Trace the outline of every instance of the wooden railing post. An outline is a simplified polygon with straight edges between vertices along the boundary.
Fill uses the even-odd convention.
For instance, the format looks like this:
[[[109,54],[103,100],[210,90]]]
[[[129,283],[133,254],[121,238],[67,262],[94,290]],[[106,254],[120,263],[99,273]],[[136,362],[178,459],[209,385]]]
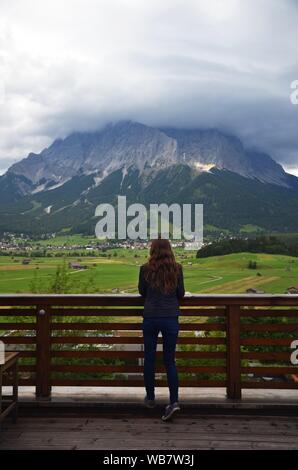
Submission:
[[[51,357],[50,353],[51,349],[51,340],[50,319],[51,313],[49,305],[45,306],[37,306],[36,315],[36,398],[50,399],[51,394],[50,375]]]
[[[236,304],[227,306],[227,319],[226,317],[227,324],[226,337],[227,345],[226,343],[227,353],[227,397],[230,399],[241,399],[241,352],[240,329],[240,306]]]

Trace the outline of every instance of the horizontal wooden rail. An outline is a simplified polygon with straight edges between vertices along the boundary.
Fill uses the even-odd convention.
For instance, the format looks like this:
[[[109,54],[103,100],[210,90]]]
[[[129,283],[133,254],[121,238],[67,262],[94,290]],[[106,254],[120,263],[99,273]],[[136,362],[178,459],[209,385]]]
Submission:
[[[110,331],[115,330],[122,331],[120,330],[129,331],[136,330],[140,331],[142,327],[142,323],[126,323],[106,322],[91,324],[93,323],[51,323],[51,330],[79,330],[95,330]],[[180,331],[225,331],[225,325],[216,323],[180,323]],[[297,326],[298,329],[298,323]]]
[[[135,373],[143,371],[143,367],[136,365],[70,365],[54,365],[50,367],[53,372],[75,372],[79,373],[86,372],[112,372]],[[179,372],[198,373],[198,372],[203,373],[208,372],[206,373],[215,372],[226,373],[226,368],[223,366],[195,366],[178,366],[177,368]],[[156,367],[156,373],[164,373],[166,372],[164,367]],[[34,367],[32,366],[23,366],[27,368],[23,370],[28,370],[28,367]]]
[[[94,379],[88,380],[77,379],[73,379],[72,382],[72,386],[83,387],[81,386],[94,387],[100,387],[105,386],[109,387],[113,386],[126,387],[144,387],[142,380],[137,380],[129,379],[131,380],[113,379],[99,379],[101,380]],[[180,380],[180,386],[185,387],[225,387],[227,382],[216,380],[200,380]],[[65,379],[55,379],[51,382],[53,386],[69,386],[69,380]],[[167,380],[156,380],[156,386],[165,387],[167,386]]]
[[[75,351],[71,350],[69,351],[52,351],[52,357],[77,358],[109,358],[122,359],[126,358],[130,359],[139,358],[143,358],[143,351],[113,351],[109,350],[81,351]],[[179,351],[179,349],[176,353],[176,358],[199,359],[225,359],[226,357],[225,352],[201,351]],[[157,350],[156,356],[158,358],[162,358],[162,352]]]
[[[37,397],[51,397],[51,386],[143,386],[143,348],[142,325],[143,299],[137,295],[54,295],[8,294],[0,296],[0,337],[7,349],[20,351],[20,385],[36,386]],[[292,342],[298,339],[298,295],[204,295],[186,296],[181,302],[180,328],[176,356],[181,387],[226,387],[228,398],[240,398],[242,388],[284,389],[298,389],[298,366],[291,364]],[[166,386],[161,337],[159,337],[156,358],[157,386]]]

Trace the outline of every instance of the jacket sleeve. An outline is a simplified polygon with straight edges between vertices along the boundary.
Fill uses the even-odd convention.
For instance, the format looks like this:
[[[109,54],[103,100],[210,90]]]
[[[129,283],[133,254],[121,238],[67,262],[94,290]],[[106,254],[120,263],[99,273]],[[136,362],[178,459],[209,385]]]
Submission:
[[[178,282],[176,290],[177,295],[178,299],[182,299],[183,298],[185,294],[184,281],[183,271],[182,266],[179,274],[178,281]]]
[[[144,277],[143,266],[140,267],[139,276],[138,289],[139,293],[142,297],[146,297],[147,289],[147,284]]]

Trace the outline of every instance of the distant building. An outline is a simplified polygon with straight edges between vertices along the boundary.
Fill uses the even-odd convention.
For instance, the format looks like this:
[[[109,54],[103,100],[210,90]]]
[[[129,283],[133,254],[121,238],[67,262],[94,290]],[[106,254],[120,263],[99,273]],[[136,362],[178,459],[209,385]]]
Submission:
[[[294,286],[292,286],[287,289],[286,293],[289,294],[298,294],[298,285]]]
[[[246,291],[246,293],[255,294],[264,294],[265,292],[256,288],[248,288]]]
[[[79,270],[87,269],[87,266],[86,265],[82,265],[79,263],[70,262],[69,264],[69,268]]]

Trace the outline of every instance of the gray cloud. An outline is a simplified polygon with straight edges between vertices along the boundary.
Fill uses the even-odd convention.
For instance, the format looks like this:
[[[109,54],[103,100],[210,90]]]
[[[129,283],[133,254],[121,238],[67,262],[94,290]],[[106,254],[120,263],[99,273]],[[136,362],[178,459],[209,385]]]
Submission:
[[[98,128],[112,120],[133,119],[152,125],[192,127],[217,127],[237,135],[243,139],[244,144],[267,152],[287,167],[298,167],[298,107],[290,103],[290,83],[298,77],[297,45],[298,41],[298,3],[293,0],[158,0],[63,0],[0,0],[0,169],[4,170],[10,163],[32,151],[37,152],[51,143],[54,138],[64,136],[75,130],[90,130]]]

